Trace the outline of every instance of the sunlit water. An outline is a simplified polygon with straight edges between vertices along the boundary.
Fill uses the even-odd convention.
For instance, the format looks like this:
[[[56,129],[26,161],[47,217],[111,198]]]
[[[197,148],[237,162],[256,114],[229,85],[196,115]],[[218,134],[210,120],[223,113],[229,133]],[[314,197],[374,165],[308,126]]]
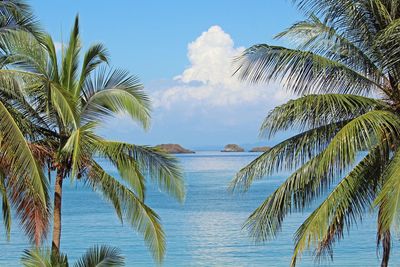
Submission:
[[[277,239],[264,245],[254,245],[241,227],[246,218],[289,174],[275,176],[256,182],[250,191],[244,195],[232,195],[227,192],[227,186],[236,171],[256,157],[255,153],[238,153],[200,152],[194,155],[185,155],[179,156],[184,169],[187,186],[187,197],[185,203],[181,205],[154,189],[149,190],[147,197],[148,204],[157,211],[161,217],[167,236],[167,254],[163,266],[288,266],[293,248],[293,233],[309,213],[294,213],[286,219],[285,225]],[[64,189],[62,240],[62,250],[67,253],[71,263],[89,247],[95,244],[106,244],[119,247],[126,258],[127,266],[153,266],[154,263],[141,237],[125,225],[121,225],[110,206],[88,188],[81,185],[70,185],[67,180]],[[373,215],[368,215],[364,221],[356,227],[336,246],[333,262],[326,261],[324,266],[379,266],[379,260],[376,253],[375,219]],[[23,250],[28,247],[27,242],[17,224],[17,220],[14,220],[10,242],[6,242],[3,234],[0,238],[0,266],[20,266],[19,260]],[[390,266],[400,266],[399,240],[395,239]],[[303,255],[300,266],[313,266],[314,262],[311,253]],[[114,168],[105,165],[112,174],[117,175]]]

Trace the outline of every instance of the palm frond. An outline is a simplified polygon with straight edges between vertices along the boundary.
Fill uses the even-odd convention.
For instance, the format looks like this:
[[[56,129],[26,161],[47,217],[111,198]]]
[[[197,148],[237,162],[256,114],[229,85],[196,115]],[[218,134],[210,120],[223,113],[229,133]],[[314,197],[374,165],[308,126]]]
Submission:
[[[25,250],[21,258],[21,264],[25,267],[53,267],[51,260],[51,254],[50,250],[40,249],[34,249],[30,250]]]
[[[74,264],[74,267],[100,267],[104,266],[114,267],[125,266],[124,259],[121,255],[120,251],[116,248],[103,245],[104,246],[96,246],[89,248],[85,254]]]
[[[368,49],[368,47],[372,47],[373,40],[379,30],[376,23],[374,14],[370,4],[373,1],[363,1],[365,2],[348,0],[324,0],[320,1],[316,0],[293,0],[297,7],[308,15],[314,14],[318,16],[326,18],[328,25],[344,33],[356,43],[362,49]]]
[[[46,49],[49,58],[48,63],[47,73],[50,79],[57,82],[57,83],[61,83],[61,82],[59,78],[59,74],[58,63],[56,47],[52,38],[49,34],[42,34],[40,40]]]
[[[400,150],[397,150],[394,155],[384,175],[384,182],[383,187],[375,201],[375,205],[379,206],[379,210],[380,216],[378,228],[378,235],[389,231],[393,228],[397,231],[399,230],[400,222],[400,180],[399,176],[400,160]]]
[[[388,157],[386,148],[386,155],[383,155],[381,149],[377,148],[364,157],[351,172],[338,183],[332,191],[319,206],[306,220],[299,228],[295,235],[295,240],[296,244],[291,264],[294,267],[302,252],[312,246],[316,247],[316,253],[319,258],[327,253],[332,257],[332,246],[335,241],[343,238],[345,229],[349,230],[352,225],[356,225],[358,220],[362,219],[364,215],[370,208],[376,195],[376,191],[383,168]]]
[[[394,20],[386,27],[380,31],[376,38],[374,43],[375,47],[379,47],[382,51],[382,55],[381,62],[383,68],[393,76],[395,76],[397,80],[400,74],[398,70],[399,64],[398,59],[400,55],[400,50],[396,44],[397,44],[400,39],[400,17],[399,19]]]
[[[387,107],[382,101],[353,95],[312,95],[289,101],[288,103],[274,109],[265,119],[261,128],[261,135],[267,135],[270,137],[280,130],[297,129],[307,130],[280,143],[258,157],[245,167],[238,172],[232,181],[230,187],[231,190],[240,189],[247,191],[254,179],[259,179],[267,175],[271,175],[275,172],[292,170],[305,163],[326,148],[332,139],[351,119],[377,109],[383,109]],[[363,122],[359,126],[356,131],[367,132],[371,129],[363,127],[363,123],[369,122],[368,116],[359,118]],[[375,134],[378,133],[378,129],[379,125],[375,125]],[[390,126],[390,118],[386,118],[386,123]],[[387,113],[396,121],[395,115]],[[378,111],[378,114],[386,114],[385,111]],[[358,132],[354,132],[352,136],[358,136]],[[388,128],[394,130],[393,125]],[[363,121],[364,117],[368,119]]]
[[[15,118],[20,128],[24,128],[24,133],[32,132],[39,133],[33,128],[38,127],[50,130],[51,122],[45,120],[42,115],[37,109],[35,101],[30,101],[31,97],[25,90],[25,85],[31,81],[31,80],[24,76],[17,71],[7,70],[0,70],[0,99],[9,111],[11,115]]]
[[[144,176],[148,174],[149,178],[159,186],[159,188],[175,198],[179,201],[183,202],[185,195],[185,189],[184,180],[182,176],[182,172],[175,157],[171,156],[156,148],[144,146],[140,146],[121,142],[107,141],[103,141],[98,148],[100,153],[105,156],[113,162],[117,162],[121,160],[122,155],[129,157]],[[125,160],[128,167],[131,166]],[[132,171],[136,170],[132,167]]]
[[[2,67],[9,67],[27,71],[31,74],[38,74],[45,77],[47,76],[48,62],[47,58],[47,54],[37,39],[35,38],[29,33],[22,31],[12,31],[12,32],[5,34],[0,35],[0,48],[2,52],[1,59]]]
[[[79,54],[81,46],[79,36],[79,18],[80,17],[76,16],[73,28],[70,35],[69,43],[65,51],[64,56],[62,60],[62,68],[61,83],[63,87],[73,95],[77,85],[75,82],[77,78],[77,73],[79,62]]]
[[[121,254],[118,248],[107,246],[106,245],[98,246],[97,245],[88,249],[84,255],[80,258],[77,261],[74,265],[76,267],[116,267],[125,265],[124,259]],[[25,250],[21,258],[21,264],[25,267],[68,267],[69,265],[67,256],[65,254],[61,254],[57,256],[51,254],[51,250],[47,248],[36,248],[29,250]]]
[[[48,183],[39,164],[36,160],[23,134],[18,127],[16,122],[4,105],[0,101],[0,134],[2,141],[0,148],[4,158],[5,156],[10,162],[10,176],[15,178],[14,186],[21,192],[15,191],[14,202],[18,203],[17,211],[23,225],[29,237],[39,244],[41,239],[46,234],[48,223]],[[26,205],[32,205],[31,207]]]
[[[79,117],[77,113],[76,106],[76,102],[75,100],[69,91],[64,90],[64,88],[55,83],[51,83],[49,88],[50,92],[50,98],[49,100],[52,108],[56,110],[58,115],[61,119],[64,127],[67,126],[72,125],[74,129],[77,129],[79,124]]]
[[[0,11],[1,15],[0,24],[0,33],[5,32],[19,30],[26,31],[36,36],[40,35],[41,31],[38,23],[32,12],[31,7],[24,2],[17,0],[5,0],[0,2]]]
[[[291,100],[284,104],[273,109],[264,120],[260,129],[260,135],[270,138],[279,131],[284,131],[289,129],[300,130],[306,130],[337,122],[355,118],[371,110],[388,108],[389,106],[382,101],[377,99],[369,98],[355,95],[343,94],[324,94],[322,95],[309,95],[293,100]]]
[[[51,250],[46,248],[34,248],[30,250],[25,250],[21,258],[21,264],[25,267],[67,267],[69,266],[67,257],[65,254],[61,254],[57,256],[51,253]],[[90,266],[91,267],[95,265],[88,265],[88,267]]]
[[[86,80],[83,91],[85,98],[85,103],[83,107],[82,115],[83,119],[90,120],[98,120],[105,116],[114,116],[120,113],[125,113],[129,114],[131,118],[141,124],[146,130],[149,126],[150,118],[150,104],[148,96],[144,93],[143,88],[138,79],[125,71],[117,70],[108,73],[102,68],[99,72],[90,79]]]
[[[271,46],[264,44],[255,45],[245,50],[241,56],[237,58],[237,68],[235,73],[240,79],[255,83],[273,81],[279,81],[288,91],[298,95],[324,93],[333,93],[365,95],[369,95],[386,90],[378,84],[364,76],[358,72],[341,63],[313,53],[309,51],[304,51],[275,46]]]
[[[145,241],[154,257],[158,262],[162,261],[165,254],[165,235],[160,223],[159,217],[152,209],[147,206],[128,188],[119,182],[118,180],[107,173],[96,163],[93,161],[88,175],[89,179],[88,182],[92,185],[94,189],[100,192],[114,204],[117,203],[122,213],[131,226],[139,232],[143,234]],[[120,217],[121,221],[124,217]]]
[[[94,152],[95,148],[95,144],[100,141],[100,137],[96,136],[93,132],[94,127],[97,125],[93,123],[88,123],[84,125],[73,131],[62,149],[62,152],[67,159],[71,162],[71,170],[70,177],[72,182],[77,175],[80,169],[84,167],[86,159],[91,158]]]
[[[321,126],[301,133],[287,139],[279,143],[255,159],[239,171],[231,182],[229,188],[232,191],[247,191],[250,187],[253,181],[282,171],[290,171],[306,163],[312,158],[318,155],[323,150],[324,150],[332,139],[342,127],[350,121],[348,120]]]
[[[28,71],[13,69],[0,69],[0,97],[4,104],[11,106],[31,119],[34,123],[43,128],[56,128],[56,122],[54,117],[55,111],[51,107],[51,93],[48,85],[48,81],[45,81],[42,76]]]
[[[77,96],[82,88],[86,79],[88,78],[92,71],[94,71],[100,64],[109,62],[109,58],[107,49],[101,44],[95,44],[90,47],[87,51],[84,56],[81,73],[79,81],[75,91],[74,95]]]
[[[345,174],[355,161],[356,154],[361,151],[373,149],[376,145],[390,147],[394,137],[398,135],[398,131],[400,124],[398,117],[393,113],[385,111],[371,111],[351,121],[339,130],[323,151],[303,165],[297,170],[270,196],[249,217],[245,225],[251,235],[258,243],[274,237],[281,227],[284,217],[293,210],[297,210],[301,211],[310,204],[312,200],[328,190],[330,186],[338,177]]]
[[[284,38],[294,43],[298,50],[310,51],[341,63],[352,68],[376,83],[382,83],[381,79],[385,79],[382,69],[374,62],[375,58],[372,51],[358,47],[356,41],[347,39],[344,35],[339,33],[336,29],[328,25],[326,20],[323,21],[315,15],[311,15],[307,20],[301,21],[296,23],[284,31],[275,36],[278,38]]]

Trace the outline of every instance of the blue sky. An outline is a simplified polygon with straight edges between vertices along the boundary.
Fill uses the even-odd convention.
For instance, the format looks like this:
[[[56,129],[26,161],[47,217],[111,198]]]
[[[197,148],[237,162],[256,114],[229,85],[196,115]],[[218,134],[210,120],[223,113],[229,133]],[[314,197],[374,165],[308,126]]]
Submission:
[[[210,1],[129,1],[75,0],[63,1],[59,0],[49,1],[36,0],[30,2],[43,27],[59,42],[66,41],[75,16],[79,13],[82,39],[85,46],[97,42],[102,42],[108,47],[111,57],[111,65],[126,69],[140,78],[153,101],[152,128],[145,133],[124,116],[109,122],[100,132],[108,137],[141,144],[178,143],[191,148],[198,148],[210,146],[222,146],[227,143],[245,144],[258,142],[258,128],[263,118],[272,107],[283,102],[290,97],[277,85],[250,86],[242,83],[231,77],[232,69],[231,60],[248,46],[258,43],[281,44],[272,39],[274,35],[302,17],[289,0],[257,1],[230,1],[226,0]],[[265,141],[270,144],[276,140]]]

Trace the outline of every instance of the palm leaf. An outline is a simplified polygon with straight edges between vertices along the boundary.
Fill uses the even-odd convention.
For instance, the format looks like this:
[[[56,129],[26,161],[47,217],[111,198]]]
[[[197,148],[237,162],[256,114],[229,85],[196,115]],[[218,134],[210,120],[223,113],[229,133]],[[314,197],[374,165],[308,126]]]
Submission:
[[[61,254],[57,256],[51,254],[51,250],[49,249],[34,248],[34,249],[29,250],[25,250],[21,258],[21,264],[25,267],[68,267],[68,260],[66,255],[62,254]]]
[[[384,175],[384,184],[382,189],[375,201],[375,205],[379,206],[380,212],[380,217],[379,230],[378,234],[382,234],[387,231],[390,231],[393,226],[398,232],[400,224],[400,180],[399,176],[400,160],[400,154],[398,149],[394,155]]]
[[[140,171],[140,173],[147,174],[151,180],[158,184],[159,188],[174,197],[179,201],[183,201],[185,196],[185,188],[184,181],[181,170],[176,159],[162,151],[156,148],[134,145],[121,142],[103,141],[98,149],[105,156],[113,162],[121,161],[121,156],[123,155],[131,159],[135,165],[131,167],[133,172],[137,167]],[[125,161],[129,168],[129,161]]]
[[[11,164],[10,175],[16,179],[15,184],[16,188],[22,189],[19,196],[15,196],[19,201],[18,211],[22,213],[20,216],[23,224],[28,235],[38,244],[47,231],[48,219],[48,182],[44,176],[40,166],[36,160],[23,134],[18,127],[16,122],[4,105],[0,101],[0,134],[2,139],[2,143],[0,149],[3,154],[10,160]],[[35,205],[29,208],[25,205],[30,203]]]
[[[325,125],[303,132],[281,142],[271,148],[255,159],[239,171],[231,182],[229,187],[231,191],[247,191],[255,179],[259,179],[282,171],[290,171],[306,163],[312,158],[318,155],[321,151],[325,149],[329,143],[339,130],[350,121],[341,121],[339,122]]]
[[[110,200],[113,204],[117,203],[123,214],[132,227],[144,235],[145,241],[149,247],[155,259],[159,262],[161,262],[165,253],[165,236],[160,223],[158,215],[141,201],[134,193],[116,179],[107,173],[97,164],[93,162],[88,175],[89,179],[88,182],[97,190]]]
[[[351,41],[355,43],[364,50],[373,47],[372,43],[379,29],[375,23],[373,11],[370,4],[373,1],[366,1],[364,2],[348,0],[324,0],[320,1],[316,0],[293,0],[293,2],[297,4],[298,8],[303,11],[308,15],[314,14],[318,16],[324,17],[327,19],[327,23],[332,27],[345,33],[351,38]]]
[[[47,54],[37,39],[29,33],[22,31],[12,31],[12,32],[5,34],[0,35],[0,47],[3,53],[1,59],[2,66],[7,66],[24,70],[33,74],[38,74],[46,77],[48,67]]]
[[[316,97],[305,97],[295,100],[273,110],[263,124],[262,129],[267,130],[272,134],[279,130],[287,130],[291,126],[295,128],[312,128],[312,129],[294,136],[278,144],[258,157],[245,167],[239,171],[232,181],[230,187],[231,191],[239,188],[246,191],[255,179],[259,179],[274,172],[291,170],[305,163],[324,149],[328,149],[325,153],[331,153],[320,162],[322,173],[326,169],[334,170],[336,168],[341,169],[354,159],[356,152],[370,146],[378,137],[382,136],[381,129],[388,129],[392,136],[396,134],[399,121],[394,114],[387,111],[374,110],[367,112],[368,109],[372,109],[373,105],[381,105],[374,100],[366,98],[364,102],[356,103],[358,96],[344,98],[342,103],[334,101],[331,103],[325,100],[330,98],[330,94]],[[312,119],[319,113],[320,119],[326,121],[327,125],[320,125],[319,120]],[[343,162],[341,166],[329,165],[334,163],[339,159]],[[347,117],[348,120],[335,122],[329,121]],[[362,115],[353,120],[349,120],[352,116],[356,116],[357,112]],[[341,109],[335,110],[333,102],[337,104]],[[335,136],[335,143],[330,143]],[[337,100],[342,100],[340,94]],[[297,107],[296,102],[300,103]],[[382,121],[379,120],[382,115]]]
[[[53,81],[58,81],[56,82],[60,83],[59,76],[58,64],[57,53],[54,42],[52,38],[49,34],[42,34],[40,40],[41,42],[45,47],[48,54],[49,59],[48,63],[48,67],[47,71],[48,75]]]
[[[295,234],[295,240],[296,244],[291,265],[295,266],[300,254],[311,245],[317,247],[317,255],[321,256],[328,252],[332,256],[332,243],[342,238],[346,228],[348,231],[351,226],[357,224],[357,221],[361,219],[365,213],[371,206],[375,197],[380,175],[385,164],[385,155],[382,155],[380,149],[375,149],[360,161],[353,170],[337,184],[333,190],[318,207],[312,213],[300,227]]]
[[[77,77],[77,73],[79,61],[78,62],[80,49],[79,28],[79,18],[80,17],[76,16],[73,28],[70,35],[69,43],[65,51],[64,56],[62,60],[62,68],[61,83],[63,88],[71,93],[71,95],[74,95],[75,89],[77,85],[75,82]]]
[[[64,127],[70,125],[72,125],[75,129],[78,128],[79,122],[79,118],[77,114],[76,105],[75,101],[70,93],[71,92],[66,91],[61,87],[57,84],[51,83],[49,90],[50,90],[50,97],[51,95],[50,102],[52,107],[56,110],[58,115],[61,119]]]
[[[385,90],[378,84],[354,70],[343,64],[311,52],[291,49],[275,46],[271,46],[264,44],[260,44],[247,49],[243,53],[237,60],[238,67],[235,72],[240,79],[249,81],[253,83],[272,81],[279,81],[288,91],[299,95],[325,93],[357,94],[368,95]]]
[[[105,246],[95,246],[89,249],[74,265],[74,267],[113,267],[124,266],[124,259],[121,255],[120,251],[117,248]]]
[[[70,159],[71,165],[71,171],[70,175],[71,181],[76,177],[80,169],[84,167],[86,159],[91,158],[95,148],[95,144],[100,141],[100,138],[93,133],[93,129],[97,125],[93,123],[88,123],[84,125],[73,131],[62,149],[62,152],[66,158]]]
[[[281,227],[284,217],[293,210],[301,211],[306,207],[317,197],[328,190],[330,185],[341,175],[345,174],[355,161],[356,154],[360,151],[373,149],[376,145],[390,147],[393,141],[393,137],[397,136],[400,122],[397,116],[390,112],[384,111],[371,111],[351,121],[339,130],[323,151],[302,166],[297,170],[270,196],[250,215],[245,225],[251,235],[258,243],[274,237]]]
[[[138,122],[146,129],[148,128],[150,119],[150,104],[148,96],[144,93],[143,88],[136,77],[129,75],[127,71],[117,70],[107,73],[102,69],[91,80],[87,80],[84,87],[83,92],[85,96],[85,103],[83,107],[82,115],[83,119],[90,120],[97,120],[105,116],[114,116],[120,113],[125,113],[129,114],[131,118]]]
[[[25,31],[29,32],[35,36],[39,35],[41,32],[37,21],[33,15],[30,6],[22,1],[16,0],[3,0],[0,4],[0,12],[2,16],[0,20],[0,32],[5,32],[19,30]]]
[[[31,250],[25,250],[22,257],[21,258],[21,264],[25,267],[53,267],[51,260],[50,251],[50,250],[33,249]]]
[[[260,129],[261,136],[266,136],[270,139],[277,131],[284,131],[289,129],[302,130],[306,130],[337,122],[355,118],[373,109],[384,109],[390,107],[382,101],[377,99],[369,98],[355,95],[327,94],[322,95],[309,95],[293,100],[291,100],[284,104],[273,109],[264,120]]]
[[[382,67],[388,70],[395,71],[398,69],[399,64],[398,59],[400,55],[400,51],[397,45],[396,45],[400,39],[400,19],[395,19],[386,27],[380,31],[375,40],[374,45],[382,50],[382,56],[381,61]],[[398,70],[396,74],[398,76]]]
[[[97,66],[103,63],[107,63],[109,62],[108,53],[105,47],[101,44],[95,44],[90,47],[87,51],[84,56],[81,73],[78,85],[74,94],[76,97],[80,92],[81,88],[83,87],[84,83],[89,76],[92,71],[96,69]]]
[[[370,49],[362,49],[356,44],[341,34],[334,28],[328,24],[326,20],[322,21],[315,15],[311,15],[307,20],[301,21],[296,23],[284,31],[278,34],[275,38],[284,38],[294,43],[297,49],[302,50],[310,51],[342,63],[361,73],[375,82],[380,83],[380,79],[384,79],[385,77],[382,69],[377,66],[374,61],[375,59],[374,55]]]

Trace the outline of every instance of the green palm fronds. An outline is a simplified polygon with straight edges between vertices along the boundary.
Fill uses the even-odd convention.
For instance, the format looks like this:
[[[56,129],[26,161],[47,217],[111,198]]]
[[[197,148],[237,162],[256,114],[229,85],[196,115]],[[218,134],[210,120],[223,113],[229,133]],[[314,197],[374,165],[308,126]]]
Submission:
[[[394,0],[338,0],[292,0],[308,18],[295,24],[276,36],[278,38],[287,38],[294,47],[288,48],[261,44],[250,47],[236,60],[237,68],[235,73],[240,79],[254,83],[277,81],[286,89],[299,97],[273,109],[266,117],[260,129],[260,136],[270,138],[281,131],[295,130],[299,133],[275,146],[261,155],[237,173],[230,186],[231,190],[247,191],[253,181],[283,170],[295,170],[293,174],[260,205],[250,216],[245,224],[253,240],[261,242],[276,237],[286,216],[295,211],[303,211],[312,204],[315,199],[324,195],[325,199],[304,222],[295,234],[295,247],[291,265],[294,266],[304,250],[314,247],[316,256],[320,259],[325,255],[333,256],[333,243],[344,237],[344,230],[360,222],[365,212],[371,210],[378,211],[377,230],[377,243],[383,247],[382,266],[388,266],[391,243],[391,232],[398,232],[400,199],[399,153],[400,121],[400,63],[398,43],[400,35],[400,3]],[[359,163],[356,156],[367,153]]]
[[[103,194],[113,205],[120,220],[123,221],[124,219],[135,229],[144,235],[145,241],[149,247],[157,261],[162,261],[165,251],[165,235],[158,216],[152,209],[145,205],[140,197],[112,176],[108,174],[97,164],[93,163],[89,173],[89,178],[88,182],[92,185],[95,190]]]
[[[87,250],[85,254],[75,262],[74,267],[118,267],[125,266],[125,261],[121,254],[120,250],[117,248],[103,245],[101,246],[95,245]],[[25,250],[21,258],[21,264],[25,267],[66,267],[70,266],[69,264],[67,255],[61,254],[57,257],[52,256],[50,249],[36,248],[29,250]]]
[[[102,245],[103,246],[96,246],[89,248],[87,252],[74,264],[74,267],[89,267],[93,266],[100,267],[104,266],[115,267],[124,266],[124,258],[120,255],[120,251],[116,248]]]

